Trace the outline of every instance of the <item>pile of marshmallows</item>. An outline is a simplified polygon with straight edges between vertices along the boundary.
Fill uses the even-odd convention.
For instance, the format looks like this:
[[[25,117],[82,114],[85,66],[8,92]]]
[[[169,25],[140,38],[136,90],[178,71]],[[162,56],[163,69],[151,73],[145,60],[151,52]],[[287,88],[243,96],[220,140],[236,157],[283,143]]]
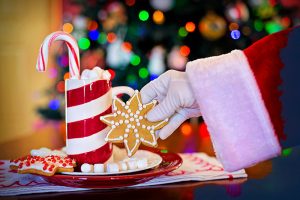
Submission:
[[[148,166],[148,162],[147,158],[140,158],[142,159],[134,158],[129,158],[122,161],[116,162],[111,162],[104,164],[93,164],[95,165],[85,163],[81,165],[81,171],[85,173],[112,173],[130,171],[128,170],[144,169]]]
[[[90,79],[94,80],[92,79],[101,80],[110,80],[111,76],[111,75],[108,70],[104,70],[99,67],[94,67],[92,70],[88,70],[88,69],[83,70],[82,74],[81,75],[81,79]]]

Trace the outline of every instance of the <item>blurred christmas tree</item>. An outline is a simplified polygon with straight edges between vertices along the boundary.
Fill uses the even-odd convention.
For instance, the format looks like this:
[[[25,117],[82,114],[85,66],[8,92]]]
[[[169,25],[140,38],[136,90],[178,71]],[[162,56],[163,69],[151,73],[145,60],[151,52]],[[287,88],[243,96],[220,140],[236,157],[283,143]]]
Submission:
[[[81,70],[90,69],[96,66],[109,70],[113,76],[113,85],[127,85],[134,88],[139,89],[168,69],[185,70],[185,64],[189,60],[222,54],[235,49],[242,49],[266,35],[291,27],[299,22],[299,1],[291,0],[251,0],[247,1],[213,0],[135,0],[115,1],[93,0],[63,0],[64,21],[61,30],[72,34],[77,39],[81,52]],[[64,80],[69,77],[68,68],[68,58],[66,46],[62,45],[60,50],[56,56],[57,66],[52,66],[48,72],[50,77],[56,80],[54,86],[48,92],[51,96],[51,100],[47,106],[37,110],[45,119],[60,120],[64,119]]]

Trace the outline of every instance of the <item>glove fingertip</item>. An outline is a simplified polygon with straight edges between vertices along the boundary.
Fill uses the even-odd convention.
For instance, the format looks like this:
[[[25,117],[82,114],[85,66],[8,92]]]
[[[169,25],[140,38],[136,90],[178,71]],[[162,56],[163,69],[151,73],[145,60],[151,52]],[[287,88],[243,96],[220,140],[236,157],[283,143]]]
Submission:
[[[163,140],[167,139],[171,134],[173,132],[169,132],[171,131],[167,128],[165,126],[164,128],[160,130],[159,135],[159,137]]]
[[[147,118],[145,119],[147,119],[151,122],[159,121],[159,119],[157,119],[157,116],[155,110],[152,110],[148,112],[145,117]]]

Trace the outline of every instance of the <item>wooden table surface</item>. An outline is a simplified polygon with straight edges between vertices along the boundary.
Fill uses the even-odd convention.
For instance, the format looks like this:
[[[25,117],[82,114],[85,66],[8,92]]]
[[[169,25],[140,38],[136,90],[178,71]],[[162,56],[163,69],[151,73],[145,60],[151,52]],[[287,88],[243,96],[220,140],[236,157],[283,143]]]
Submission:
[[[266,161],[247,169],[248,178],[229,180],[224,180],[204,182],[189,182],[139,188],[129,188],[105,190],[95,190],[80,192],[73,192],[55,193],[28,195],[13,197],[1,198],[5,199],[80,199],[84,198],[89,199],[177,199],[228,199],[232,198],[243,199],[283,199],[288,199],[294,195],[298,195],[300,200],[300,193],[298,192],[300,184],[300,147],[294,148],[290,156],[277,158],[272,161]],[[43,147],[47,147],[53,149],[64,146],[64,142],[62,136],[53,126],[49,125],[37,131],[30,136],[0,145],[0,159],[10,159],[19,157],[27,154],[31,149]],[[178,152],[183,138],[175,135],[181,133],[175,133],[169,139],[159,142],[159,147],[167,148],[169,151]],[[199,138],[195,134],[191,136],[191,140],[197,140],[197,151],[205,152],[209,155],[214,155],[211,143],[209,138]]]

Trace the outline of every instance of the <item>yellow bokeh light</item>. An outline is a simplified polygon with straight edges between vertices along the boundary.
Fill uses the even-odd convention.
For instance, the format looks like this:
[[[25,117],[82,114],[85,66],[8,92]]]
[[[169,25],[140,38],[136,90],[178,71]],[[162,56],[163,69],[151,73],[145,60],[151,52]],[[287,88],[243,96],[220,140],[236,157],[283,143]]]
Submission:
[[[164,23],[165,19],[163,12],[162,12],[158,10],[156,10],[153,14],[153,20],[156,24],[160,24]]]
[[[65,23],[63,26],[63,31],[67,33],[71,33],[73,30],[73,25],[70,23]]]

